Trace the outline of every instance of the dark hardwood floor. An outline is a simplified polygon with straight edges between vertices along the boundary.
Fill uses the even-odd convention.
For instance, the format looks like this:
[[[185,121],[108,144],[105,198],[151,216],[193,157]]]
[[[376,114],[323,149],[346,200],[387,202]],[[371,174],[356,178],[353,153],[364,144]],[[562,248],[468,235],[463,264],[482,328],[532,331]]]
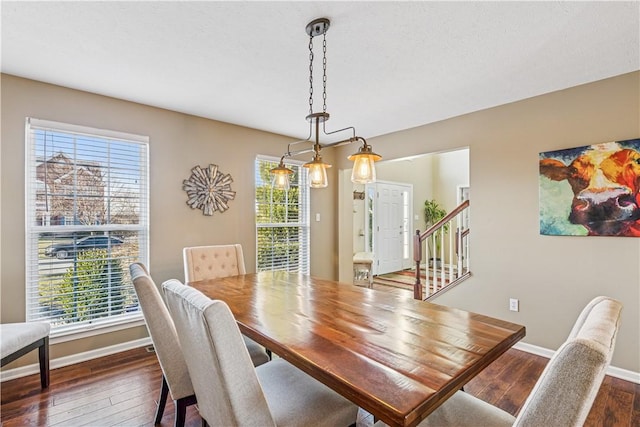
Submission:
[[[3,427],[24,426],[139,426],[152,424],[155,408],[155,401],[159,392],[161,372],[154,353],[141,348],[51,371],[51,384],[48,390],[41,392],[38,374],[2,383],[0,415]],[[513,414],[517,413],[546,364],[547,359],[520,351],[511,349],[464,387],[466,391]],[[640,426],[640,385],[607,376],[586,422],[586,426]],[[187,426],[201,426],[196,406],[192,406],[187,409]],[[173,426],[173,402],[168,402],[161,426]],[[367,417],[361,417],[358,424],[367,425]]]

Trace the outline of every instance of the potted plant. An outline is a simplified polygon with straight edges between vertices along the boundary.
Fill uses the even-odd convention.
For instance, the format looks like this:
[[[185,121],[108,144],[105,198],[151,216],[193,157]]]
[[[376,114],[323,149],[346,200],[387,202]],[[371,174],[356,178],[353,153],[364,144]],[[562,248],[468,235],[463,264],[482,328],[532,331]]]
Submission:
[[[427,229],[429,228],[446,216],[447,213],[445,209],[440,206],[436,200],[432,199],[430,200],[426,200],[424,204],[424,217]],[[431,247],[433,242],[431,236],[427,241],[430,256],[429,261],[429,266],[440,268],[441,266],[441,260],[439,257],[441,245],[441,237],[443,230],[446,234],[448,232],[449,224],[445,224],[442,228],[434,233],[435,243],[435,248]]]

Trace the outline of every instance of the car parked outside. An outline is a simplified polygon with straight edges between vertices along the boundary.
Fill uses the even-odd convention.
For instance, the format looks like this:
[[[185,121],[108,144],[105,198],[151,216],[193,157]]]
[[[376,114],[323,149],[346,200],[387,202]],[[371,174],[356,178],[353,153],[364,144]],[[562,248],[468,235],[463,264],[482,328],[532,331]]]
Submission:
[[[62,243],[56,243],[47,247],[44,252],[46,256],[53,257],[60,259],[72,258],[78,252],[95,249],[106,249],[113,246],[117,246],[124,243],[123,239],[102,235],[95,235],[82,238],[74,242]]]

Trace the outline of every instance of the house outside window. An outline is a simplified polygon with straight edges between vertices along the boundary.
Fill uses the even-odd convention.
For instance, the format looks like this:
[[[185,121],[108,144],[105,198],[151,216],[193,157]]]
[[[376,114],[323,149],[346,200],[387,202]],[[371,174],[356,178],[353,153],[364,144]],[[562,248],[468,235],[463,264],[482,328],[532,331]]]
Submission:
[[[26,124],[26,287],[27,321],[47,321],[51,323],[53,336],[130,322],[142,318],[128,270],[129,263],[139,261],[148,265],[148,137],[29,118]]]
[[[270,170],[278,165],[279,159],[262,156],[258,156],[255,161],[256,211],[256,257],[257,271],[281,270],[309,274],[310,264],[310,250],[309,246],[310,224],[309,214],[310,208],[307,170],[302,167],[302,162],[288,161],[284,164],[295,172],[291,176],[290,190],[283,190],[272,187]]]

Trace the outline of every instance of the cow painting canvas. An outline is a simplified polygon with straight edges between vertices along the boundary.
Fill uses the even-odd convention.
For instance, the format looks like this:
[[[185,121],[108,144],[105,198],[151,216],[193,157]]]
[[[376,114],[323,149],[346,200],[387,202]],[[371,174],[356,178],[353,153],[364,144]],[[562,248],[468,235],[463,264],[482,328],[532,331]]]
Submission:
[[[611,236],[640,237],[640,139],[630,139],[568,149],[540,153],[539,159],[540,233],[544,235]]]

